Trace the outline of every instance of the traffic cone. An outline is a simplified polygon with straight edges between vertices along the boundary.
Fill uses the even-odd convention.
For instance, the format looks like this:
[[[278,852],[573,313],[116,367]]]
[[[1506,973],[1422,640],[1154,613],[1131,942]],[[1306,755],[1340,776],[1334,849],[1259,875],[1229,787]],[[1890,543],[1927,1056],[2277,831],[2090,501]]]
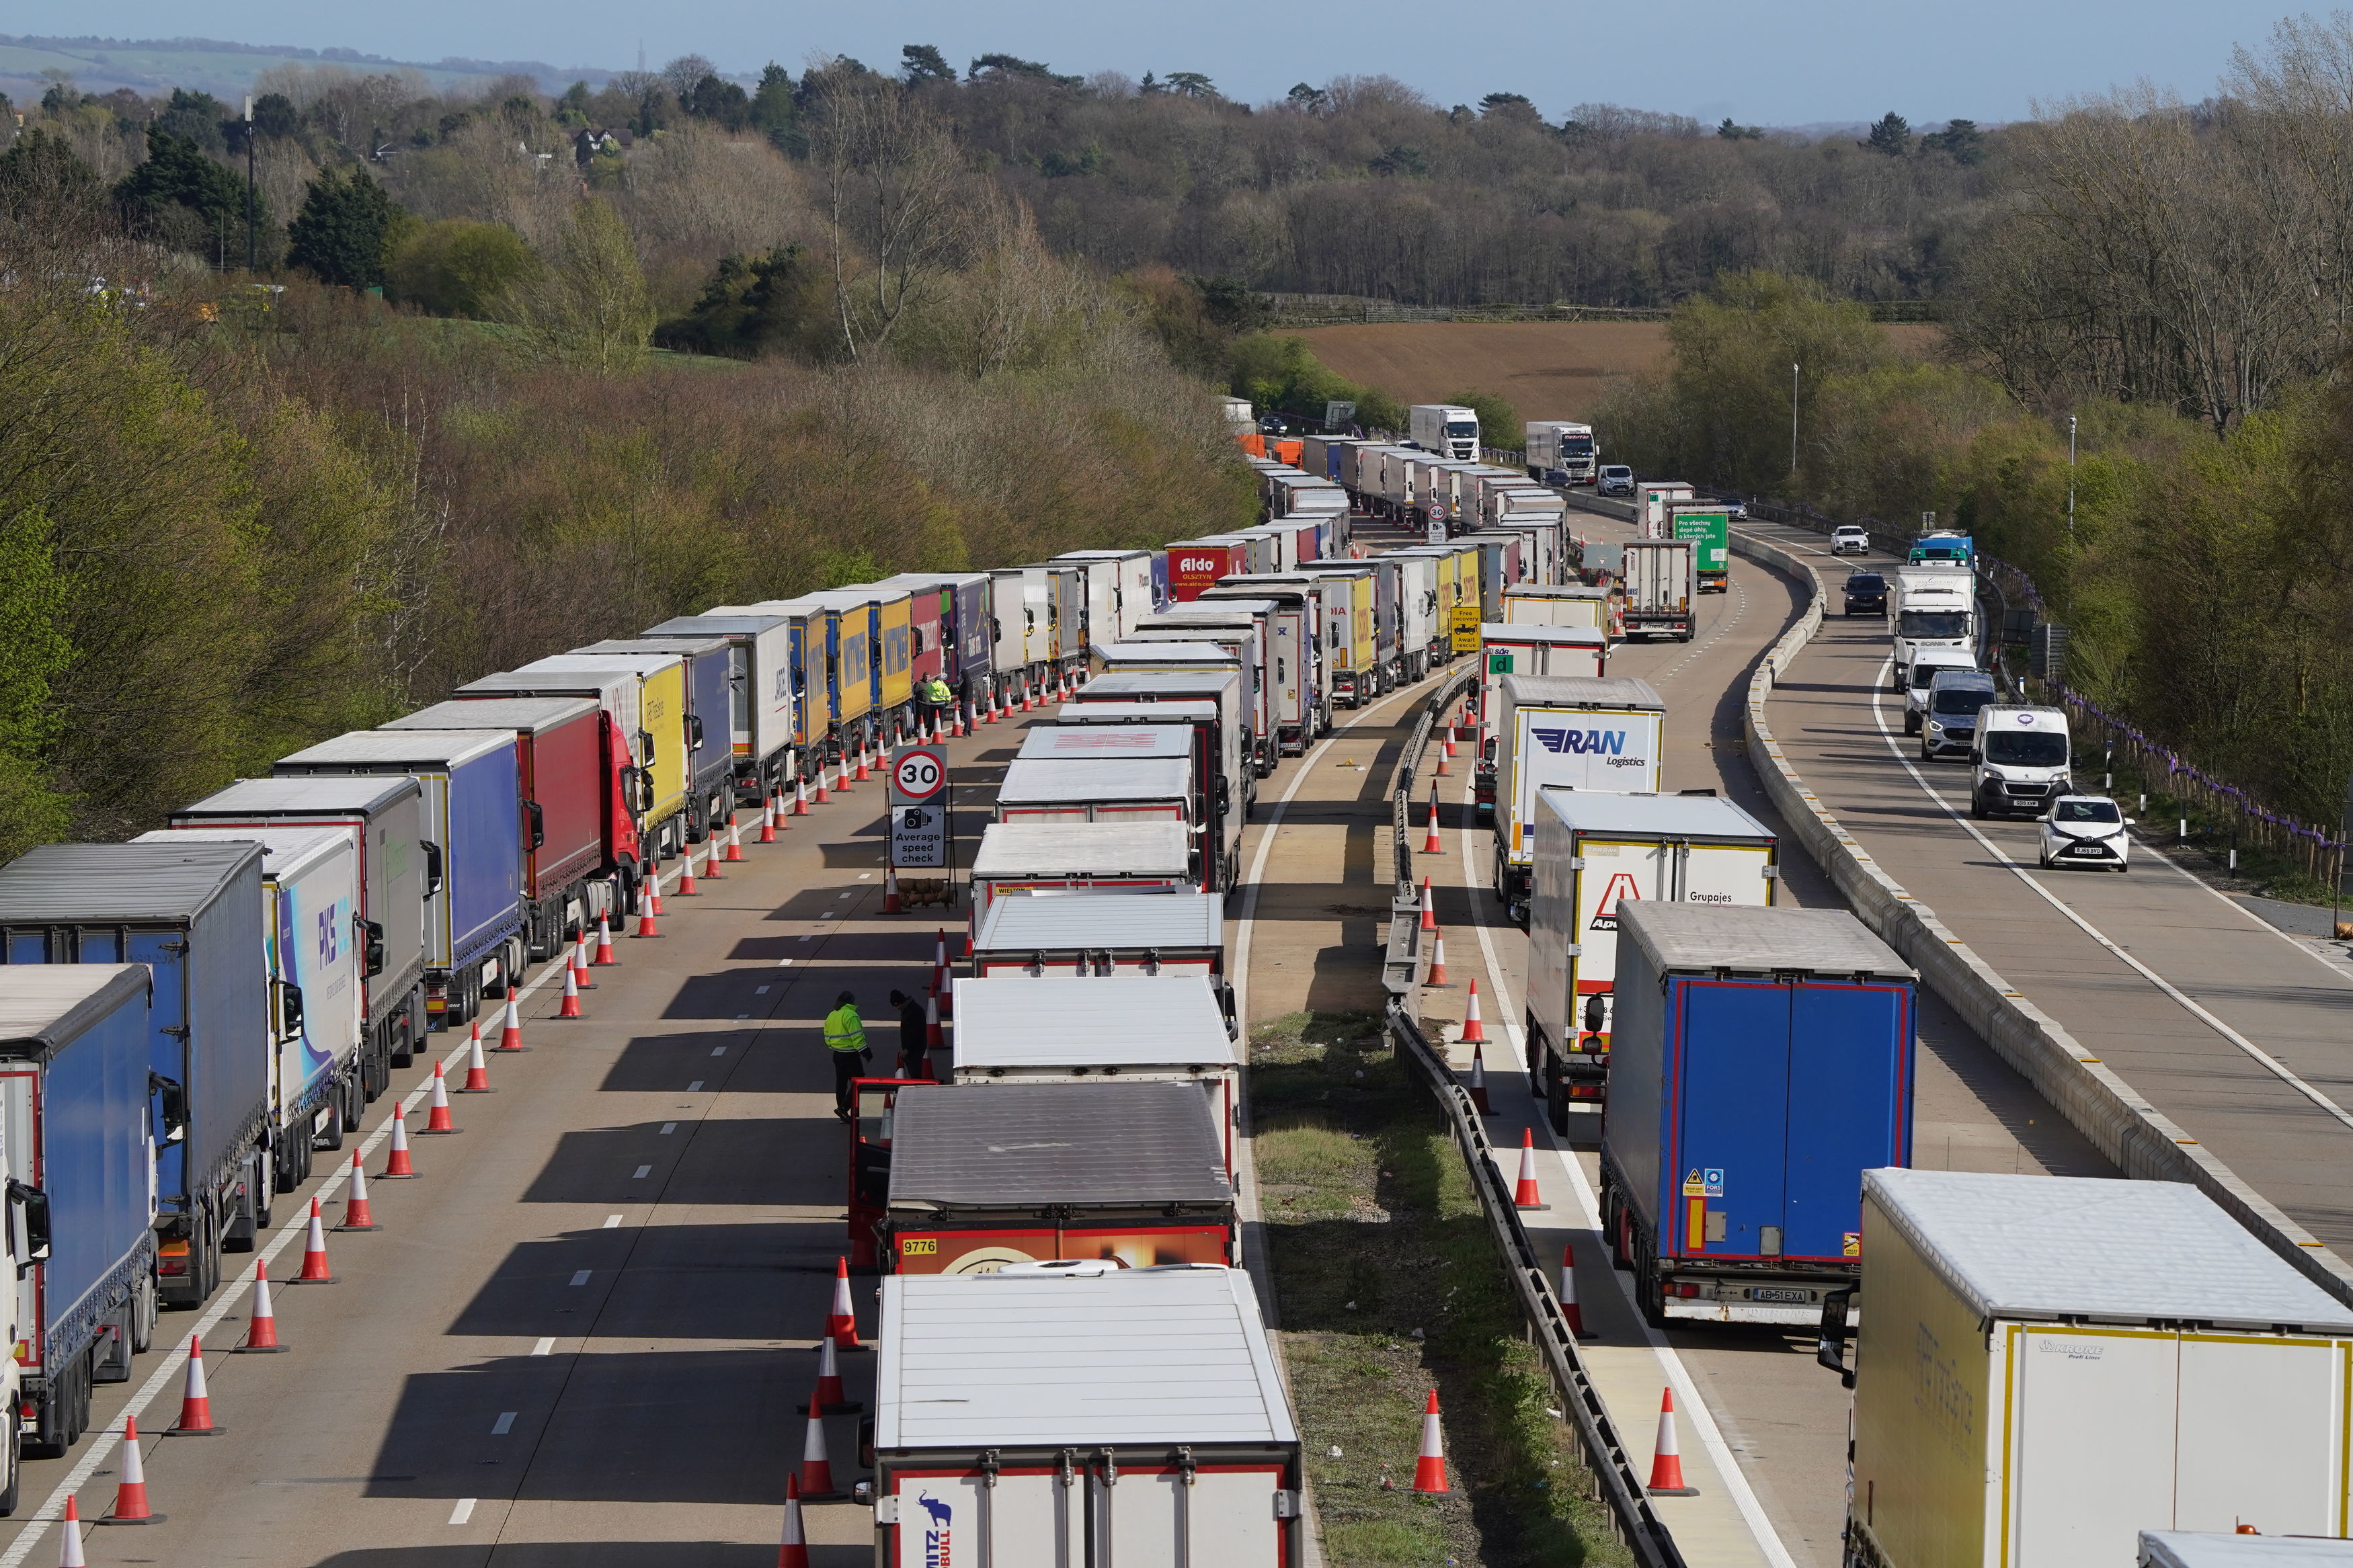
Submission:
[[[757,840],[761,844],[774,843],[776,839],[779,792],[772,790],[764,795],[761,828]]]
[[[810,1563],[805,1538],[797,1476],[788,1475],[783,1529],[777,1568],[809,1568]]]
[[[1419,1494],[1445,1495],[1450,1492],[1441,1443],[1440,1408],[1437,1392],[1434,1388],[1429,1392],[1423,1420],[1422,1439],[1411,1490]]]
[[[1564,1245],[1562,1262],[1560,1268],[1558,1298],[1565,1323],[1574,1338],[1582,1340],[1595,1337],[1587,1329],[1582,1317],[1576,1281],[1573,1246]]]
[[[714,825],[707,838],[703,880],[725,879],[721,868],[723,857],[720,842],[718,830]]]
[[[944,962],[935,966],[931,988],[937,994],[941,1016],[944,1022],[953,1019],[953,981],[947,966]]]
[[[166,1431],[166,1436],[211,1436],[224,1433],[227,1428],[214,1425],[211,1413],[200,1336],[192,1333],[184,1390],[183,1409],[177,1424]]]
[[[1647,1490],[1652,1495],[1698,1496],[1698,1489],[1686,1485],[1680,1461],[1672,1385],[1662,1389],[1662,1399],[1651,1472]]]
[[[829,799],[826,775],[826,764],[820,756],[818,771],[817,775],[814,799],[817,804],[827,804]]]
[[[641,899],[637,929],[632,934],[633,939],[660,938],[661,934],[657,928],[657,911],[653,902],[647,899]]]
[[[149,1507],[142,1457],[134,1418],[125,1416],[118,1495],[111,1512],[96,1522],[104,1525],[144,1525],[163,1522],[167,1516],[153,1512]],[[69,1556],[77,1561],[79,1557],[78,1532],[73,1546],[69,1548]]]
[[[792,811],[792,816],[802,816],[809,815],[809,804],[806,778],[797,775],[795,782],[795,802]]]
[[[289,1348],[280,1342],[277,1335],[266,1263],[257,1262],[254,1273],[254,1296],[247,1340],[234,1348],[234,1353],[281,1353]]]
[[[798,1477],[800,1495],[805,1501],[839,1500],[844,1494],[836,1490],[827,1451],[822,1415],[811,1414],[807,1418],[803,1457]]]
[[[884,897],[881,912],[885,914],[894,914],[902,912],[902,908],[898,880],[895,874],[895,867],[887,867],[884,889]]]
[[[871,777],[869,763],[869,746],[867,742],[861,737],[855,777],[858,782],[867,782]]]
[[[497,1051],[509,1054],[522,1053],[528,1048],[523,1045],[519,999],[515,985],[510,984]],[[488,1092],[487,1073],[477,1082],[473,1066],[480,1060],[480,1045],[478,1034],[472,1044],[466,1092]]]
[[[836,1347],[830,1338],[819,1341],[820,1359],[817,1386],[808,1404],[795,1407],[802,1414],[828,1415],[861,1410],[863,1405],[848,1400],[839,1373]]]
[[[1421,891],[1420,931],[1434,931],[1438,929],[1434,915],[1434,904],[1430,876],[1425,875]]]
[[[573,973],[575,988],[581,992],[596,987],[590,974],[592,957],[588,932],[584,929],[571,951],[571,969]]]
[[[1483,1068],[1483,1055],[1475,1046],[1468,1093],[1476,1110],[1482,1116],[1492,1113]]]
[[[1425,987],[1446,988],[1451,985],[1447,973],[1441,932],[1433,932],[1432,959],[1424,983]]]
[[[694,866],[695,856],[692,847],[689,847],[684,855],[679,879],[674,890],[676,897],[699,896],[700,889]]]
[[[366,1189],[366,1178],[359,1152],[353,1151],[343,1222],[334,1228],[339,1231],[373,1231],[382,1227],[373,1220],[370,1202]]]
[[[1532,1128],[1524,1128],[1524,1133],[1519,1169],[1515,1186],[1514,1203],[1517,1210],[1544,1210],[1549,1207],[1541,1199],[1536,1170]]]
[[[658,858],[646,864],[640,908],[649,908],[657,917],[663,912],[661,891],[660,867]]]
[[[728,843],[725,859],[731,863],[739,863],[744,860],[741,848],[740,822],[731,814],[728,831]]]
[[[454,1134],[460,1130],[456,1129],[451,1116],[443,1066],[438,1060],[434,1065],[427,1128],[421,1130],[420,1135],[434,1134]]]
[[[69,1493],[66,1500],[62,1522],[63,1531],[59,1568],[87,1568],[76,1494]]]
[[[1450,758],[1457,756],[1456,739],[1453,725],[1448,725],[1443,740],[1443,755]]]
[[[609,966],[618,963],[613,946],[609,919],[607,914],[599,913],[597,944],[591,963],[598,966]]]
[[[319,1199],[311,1199],[308,1230],[301,1270],[290,1284],[337,1282],[331,1270],[325,1248],[323,1222],[322,1218]]]
[[[1464,1043],[1482,1044],[1486,1038],[1481,1016],[1475,975],[1468,984],[1466,1016],[1461,1038]]]
[[[407,1139],[404,1112],[396,1109],[391,1122],[391,1135],[387,1164],[378,1179],[417,1179],[418,1173],[413,1168]]]
[[[838,1258],[836,1286],[826,1328],[826,1336],[839,1349],[845,1352],[863,1351],[869,1348],[859,1342],[849,1279],[846,1258]]]
[[[940,1005],[941,994],[935,984],[928,992],[926,1002],[926,1053],[941,1049],[944,1044],[944,1035],[940,1018]]]
[[[1438,785],[1433,779],[1427,819],[1427,833],[1422,853],[1433,855],[1443,854],[1443,847],[1440,833],[1440,793]]]
[[[851,768],[846,749],[836,763],[836,775],[834,786],[836,793],[848,793],[851,787]]]
[[[1433,771],[1435,776],[1445,777],[1452,775],[1448,753],[1442,750],[1436,762]]]
[[[583,1017],[576,971],[567,969],[565,973],[564,992],[557,1017],[565,1019],[578,1019]]]
[[[947,947],[944,928],[935,928],[935,949],[934,965],[935,971],[944,969],[948,962]]]

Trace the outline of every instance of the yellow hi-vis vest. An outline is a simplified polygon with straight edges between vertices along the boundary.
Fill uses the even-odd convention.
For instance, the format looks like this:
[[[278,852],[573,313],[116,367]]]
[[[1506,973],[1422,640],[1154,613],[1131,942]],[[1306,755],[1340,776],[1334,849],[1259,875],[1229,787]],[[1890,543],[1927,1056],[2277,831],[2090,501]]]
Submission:
[[[845,1004],[828,1015],[824,1022],[825,1041],[829,1050],[839,1052],[860,1052],[866,1048],[862,1021],[854,1005]]]

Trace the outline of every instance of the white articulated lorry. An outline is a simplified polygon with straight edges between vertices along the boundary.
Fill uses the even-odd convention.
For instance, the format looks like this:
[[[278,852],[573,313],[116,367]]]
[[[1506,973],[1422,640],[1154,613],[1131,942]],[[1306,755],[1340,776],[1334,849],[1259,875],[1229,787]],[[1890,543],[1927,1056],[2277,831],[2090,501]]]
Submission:
[[[1593,484],[1599,454],[1591,426],[1564,421],[1530,421],[1525,425],[1525,460],[1529,478],[1543,481],[1548,472],[1558,471],[1570,486]]]
[[[1475,410],[1459,405],[1417,405],[1409,407],[1409,438],[1425,452],[1463,461],[1476,461],[1480,454],[1481,431]]]
[[[1663,701],[1647,682],[1631,679],[1540,678],[1511,675],[1502,678],[1494,738],[1494,854],[1492,883],[1514,922],[1526,922],[1538,790],[1549,786],[1615,793],[1659,793],[1666,718]]]

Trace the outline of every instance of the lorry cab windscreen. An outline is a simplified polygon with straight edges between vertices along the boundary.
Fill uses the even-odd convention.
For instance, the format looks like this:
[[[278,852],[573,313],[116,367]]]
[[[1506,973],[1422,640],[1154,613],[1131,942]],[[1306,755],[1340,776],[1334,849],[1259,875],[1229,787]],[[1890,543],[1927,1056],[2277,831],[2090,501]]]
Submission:
[[[1909,638],[1953,638],[1965,635],[1968,618],[1965,613],[1955,611],[1905,610],[1899,616],[1898,635]]]
[[[1995,700],[1995,694],[1991,687],[1973,687],[1957,686],[1937,689],[1933,696],[1933,710],[1939,715],[1974,713]]]
[[[1479,433],[1477,423],[1471,421],[1449,421],[1445,427],[1446,435],[1451,438],[1473,438]]]
[[[2046,732],[2002,731],[1987,735],[1984,743],[1984,756],[1989,763],[2037,767],[2059,767],[2068,762],[2068,743],[2065,736]]]
[[[1593,450],[1593,439],[1589,437],[1572,436],[1562,438],[1561,450],[1566,456],[1589,457]]]

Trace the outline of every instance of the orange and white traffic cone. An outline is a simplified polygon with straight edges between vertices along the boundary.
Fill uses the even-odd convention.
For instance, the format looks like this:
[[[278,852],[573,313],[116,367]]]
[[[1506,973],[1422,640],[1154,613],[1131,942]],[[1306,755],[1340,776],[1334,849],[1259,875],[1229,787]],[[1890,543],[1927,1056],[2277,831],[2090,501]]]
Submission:
[[[806,1542],[797,1476],[788,1474],[783,1528],[777,1568],[811,1568]]]
[[[257,1262],[253,1275],[254,1295],[250,1313],[248,1332],[245,1342],[234,1347],[234,1353],[281,1353],[289,1348],[278,1339],[266,1263]]]
[[[1492,1114],[1484,1072],[1482,1053],[1475,1046],[1468,1091],[1475,1109],[1482,1116]]]
[[[744,861],[741,847],[740,823],[732,814],[728,828],[728,843],[725,858],[729,863],[739,863]]]
[[[1541,1199],[1535,1163],[1532,1128],[1524,1128],[1523,1144],[1514,1198],[1514,1207],[1525,1210],[1543,1210],[1548,1207]]]
[[[902,912],[899,887],[894,867],[887,867],[881,913],[893,914]]]
[[[183,1408],[177,1424],[166,1431],[166,1436],[214,1436],[227,1430],[212,1420],[200,1336],[192,1333],[184,1387]]]
[[[723,859],[718,827],[714,824],[707,837],[705,863],[703,876],[705,880],[725,879],[721,868]]]
[[[663,912],[659,861],[656,858],[647,865],[643,882],[642,907],[649,907],[657,917]]]
[[[314,1197],[311,1202],[305,1248],[300,1271],[289,1284],[326,1284],[337,1282],[329,1265],[324,1240],[324,1229],[319,1200]]]
[[[1436,761],[1433,770],[1434,777],[1445,777],[1451,776],[1451,769],[1448,752],[1441,751]]]
[[[1427,818],[1427,832],[1422,853],[1436,855],[1444,853],[1440,832],[1440,809],[1439,787],[1433,779]]]
[[[677,897],[699,896],[698,879],[695,870],[695,853],[691,845],[685,851],[679,879],[674,890]]]
[[[935,949],[934,965],[935,971],[944,969],[949,961],[944,928],[935,928]]]
[[[1432,959],[1424,982],[1425,987],[1437,988],[1449,988],[1451,984],[1447,973],[1443,944],[1442,932],[1433,931]]]
[[[590,963],[596,966],[610,966],[618,963],[614,948],[608,914],[600,913],[598,920],[597,943]]]
[[[1430,878],[1426,874],[1421,890],[1421,903],[1419,929],[1426,931],[1435,931],[1438,928],[1434,913],[1434,904]]]
[[[417,1179],[418,1173],[413,1168],[407,1139],[404,1112],[396,1109],[391,1122],[391,1133],[387,1165],[378,1179]]]
[[[77,1495],[69,1493],[65,1501],[62,1523],[63,1531],[59,1568],[86,1568],[82,1532],[78,1509]]]
[[[1429,1392],[1424,1415],[1421,1444],[1411,1490],[1419,1494],[1446,1495],[1450,1491],[1441,1442],[1440,1405],[1435,1388]]]
[[[836,1284],[826,1328],[826,1335],[838,1349],[846,1352],[859,1352],[869,1348],[859,1342],[848,1272],[846,1258],[838,1258]]]
[[[1595,1337],[1587,1329],[1582,1316],[1576,1279],[1573,1246],[1565,1244],[1559,1275],[1558,1299],[1565,1323],[1573,1337],[1582,1340]]]
[[[1478,999],[1478,988],[1475,976],[1468,982],[1466,1016],[1461,1038],[1464,1043],[1483,1044],[1486,1038]]]
[[[353,1150],[343,1220],[335,1229],[339,1231],[373,1231],[382,1227],[373,1220],[372,1210],[366,1188],[366,1177],[358,1150]]]
[[[829,794],[827,778],[827,764],[821,756],[818,760],[818,768],[816,777],[814,798],[816,804],[827,804],[829,800]]]
[[[579,1019],[583,1017],[576,970],[566,969],[565,978],[565,986],[557,1017],[561,1019]]]
[[[820,1340],[818,1349],[820,1357],[817,1386],[808,1404],[796,1407],[803,1414],[826,1415],[859,1411],[863,1405],[848,1400],[839,1373],[836,1348],[831,1338]]]
[[[797,774],[795,781],[795,803],[790,815],[797,816],[809,816],[809,804],[807,779]]]
[[[122,1441],[118,1495],[111,1512],[96,1522],[104,1525],[145,1525],[164,1522],[167,1515],[153,1512],[150,1507],[135,1418],[126,1416]]]
[[[780,791],[772,790],[764,795],[761,827],[757,841],[763,845],[776,842],[780,813]]]
[[[838,1500],[844,1495],[836,1490],[826,1444],[822,1415],[811,1414],[807,1418],[803,1457],[798,1477],[800,1496],[806,1501]]]
[[[636,931],[632,933],[633,939],[658,939],[661,936],[657,924],[657,910],[653,901],[649,898],[641,898]],[[649,883],[649,892],[652,884]]]
[[[837,761],[834,785],[836,794],[848,793],[851,787],[851,773],[849,757],[846,750]]]
[[[1443,755],[1450,758],[1457,755],[1455,732],[1453,725],[1448,725],[1443,739]]]
[[[443,1066],[438,1060],[434,1065],[427,1127],[420,1131],[420,1135],[436,1134],[454,1134],[458,1132],[451,1115]]]
[[[1687,1485],[1681,1467],[1672,1384],[1662,1389],[1662,1400],[1650,1480],[1646,1489],[1652,1495],[1683,1496],[1698,1495],[1698,1489]]]
[[[855,776],[858,782],[866,782],[871,778],[870,766],[870,748],[865,739],[861,738],[860,747],[856,773]]]
[[[590,974],[592,956],[588,932],[584,929],[579,935],[577,942],[569,950],[569,966],[572,972],[575,990],[583,992],[596,987]]]
[[[940,1017],[941,994],[935,984],[927,993],[925,1026],[927,1067],[929,1053],[942,1048],[944,1045],[944,1034]]]
[[[497,1050],[503,1053],[519,1053],[527,1049],[522,1043],[519,1000],[515,994],[516,988],[511,984]],[[489,1088],[486,1069],[478,1081],[473,1070],[473,1063],[480,1060],[480,1042],[477,1037],[470,1058],[466,1092],[487,1092]]]

